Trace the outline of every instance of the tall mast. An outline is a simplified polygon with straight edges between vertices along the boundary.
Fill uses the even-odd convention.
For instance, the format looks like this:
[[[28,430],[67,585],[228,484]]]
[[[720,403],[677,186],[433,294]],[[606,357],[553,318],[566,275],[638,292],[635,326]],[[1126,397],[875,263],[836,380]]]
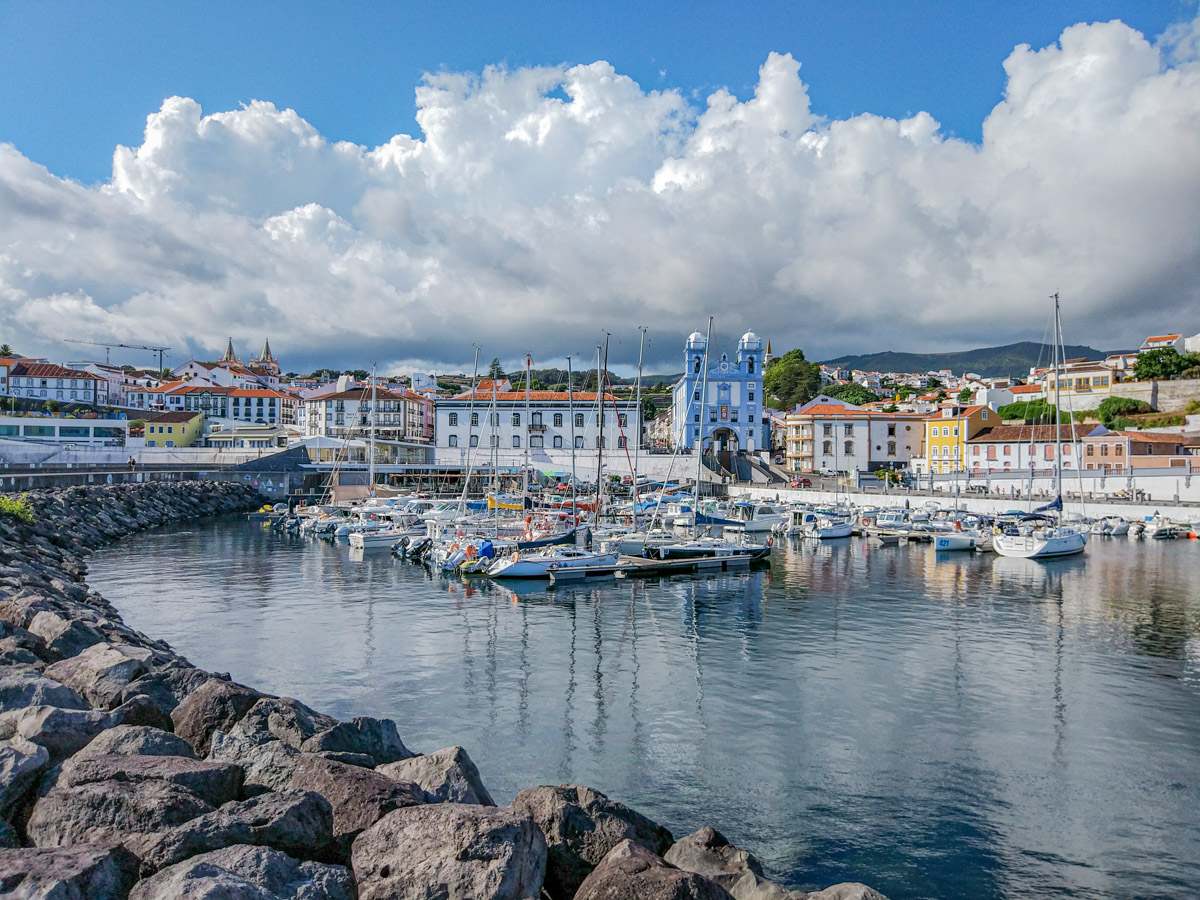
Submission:
[[[474,415],[475,397],[477,385],[478,365],[480,350],[479,346],[475,344],[475,353],[471,392],[468,409],[468,431],[467,464],[459,510],[460,515],[465,514],[466,504],[471,475],[473,454],[470,439],[473,435],[472,415]]]
[[[639,495],[638,486],[639,460],[643,421],[641,398],[641,387],[644,341],[647,329],[644,325],[638,328],[641,333],[639,344],[639,354],[637,376],[636,402],[635,415],[629,418],[631,422],[636,422],[635,431],[635,443],[632,492],[633,506],[632,514],[634,532],[638,530]]]
[[[375,497],[375,456],[376,396],[376,366],[373,361],[371,373],[371,403],[369,421],[370,425],[369,436],[368,485],[370,497]]]
[[[573,383],[572,360],[569,355],[567,359],[568,377],[568,389],[571,447],[571,485],[572,513],[576,526],[578,526],[577,492],[576,477],[576,446],[575,421],[573,399]]]
[[[707,388],[708,366],[712,335],[713,316],[710,316],[708,321],[705,350],[702,367],[700,426],[697,441],[697,460],[695,494],[693,506],[693,537],[699,533],[699,510],[701,487],[701,477],[703,462],[703,439],[707,414]]]
[[[602,461],[604,445],[604,408],[603,393],[604,387],[602,375],[601,347],[597,344],[597,393],[596,397],[598,422],[597,471],[596,483],[597,487],[595,518],[596,524],[600,525],[603,501],[603,465]]]
[[[531,430],[530,421],[531,355],[527,350],[526,361],[525,421],[524,462],[522,473],[522,498],[526,497],[528,489],[528,480],[530,472],[530,454],[529,449]]]
[[[1055,400],[1055,452],[1056,474],[1056,496],[1061,507],[1062,487],[1061,438],[1061,379],[1060,362],[1061,328],[1058,292],[1051,296],[1055,305],[1054,330],[1054,346]]]

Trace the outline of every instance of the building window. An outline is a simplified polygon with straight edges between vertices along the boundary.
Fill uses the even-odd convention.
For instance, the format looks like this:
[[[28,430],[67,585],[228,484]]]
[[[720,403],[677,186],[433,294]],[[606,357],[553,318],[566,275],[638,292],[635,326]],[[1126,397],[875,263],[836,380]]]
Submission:
[[[738,410],[735,409],[730,412],[731,417],[731,421],[735,423],[739,421],[739,415]]]
[[[499,413],[492,413],[490,417],[490,424],[494,427],[499,426],[500,422],[500,417]]]
[[[469,447],[478,447],[479,439],[478,435],[471,435],[469,441]]]
[[[853,433],[853,424],[844,424],[844,436],[851,436]]]
[[[521,417],[520,413],[514,412],[512,415],[512,426],[521,426]]]
[[[458,436],[454,434],[449,435],[448,442],[449,447],[458,447]]]
[[[490,446],[494,448],[499,448],[499,435],[494,434],[490,436]]]
[[[531,436],[530,443],[530,448],[540,448],[544,446],[543,441],[543,437],[539,435]]]
[[[583,436],[575,436],[575,449],[584,449],[584,440]]]
[[[555,413],[553,419],[553,423],[555,427],[561,427],[563,424],[563,415],[560,413]]]
[[[752,390],[748,392],[748,403],[754,403],[756,398],[755,394],[756,393]]]
[[[887,435],[890,437],[896,435],[896,424],[889,424],[887,427]]]
[[[1101,445],[1101,451],[1100,455],[1103,457],[1108,455],[1108,445]],[[1092,450],[1094,449],[1089,445],[1087,455],[1089,456],[1093,455]]]
[[[542,412],[535,412],[531,414],[531,424],[536,426],[538,425],[542,425]]]
[[[700,399],[700,393],[697,389],[697,391],[694,391],[693,397],[693,401],[699,401]]]
[[[553,448],[562,448],[563,444],[563,440],[561,435],[555,435],[553,438]]]
[[[512,439],[512,444],[513,448],[521,448],[521,437],[518,435],[514,435]]]
[[[896,442],[890,440],[887,445],[887,453],[890,457],[896,455]]]
[[[695,413],[693,419],[694,423],[699,423],[700,419],[700,415],[699,413]]]
[[[448,425],[452,427],[458,425],[458,413],[450,413],[448,417]]]
[[[823,426],[823,434],[826,436],[832,436],[833,427],[831,423],[824,423]]]
[[[607,440],[598,436],[596,440],[596,447],[602,449],[606,448]]]
[[[626,442],[626,438],[623,436],[619,436],[617,446],[621,449],[625,449],[627,445]]]
[[[620,427],[628,427],[627,414],[622,413],[618,415],[618,423]]]
[[[701,365],[701,361],[700,357],[696,357],[694,361],[694,372],[699,374]]]
[[[824,441],[823,444],[823,453],[826,455],[832,455],[832,441]]]
[[[711,408],[709,412],[710,414],[710,423],[715,423],[717,420],[717,411],[715,408]]]
[[[844,453],[848,456],[853,455],[853,451],[854,445],[852,441],[844,441]]]
[[[580,428],[584,427],[584,415],[581,413],[576,413],[574,417],[575,428]]]
[[[470,414],[470,426],[479,426],[479,414],[474,412]]]

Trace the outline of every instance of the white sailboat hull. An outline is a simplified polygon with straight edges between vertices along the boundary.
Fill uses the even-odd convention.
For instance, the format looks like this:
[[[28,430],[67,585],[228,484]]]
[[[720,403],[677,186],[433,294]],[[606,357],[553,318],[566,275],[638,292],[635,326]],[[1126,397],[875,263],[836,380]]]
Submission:
[[[1087,533],[1070,529],[1056,528],[1042,530],[1026,535],[1020,534],[1016,535],[998,534],[993,538],[993,548],[998,555],[1009,557],[1038,559],[1065,556],[1081,553],[1086,546]]]

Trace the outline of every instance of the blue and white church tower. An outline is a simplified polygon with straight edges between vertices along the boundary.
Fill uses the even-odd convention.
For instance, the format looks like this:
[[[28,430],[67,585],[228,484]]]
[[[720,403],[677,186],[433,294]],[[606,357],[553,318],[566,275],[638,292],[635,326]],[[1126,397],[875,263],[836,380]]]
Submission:
[[[703,371],[708,339],[699,332],[693,332],[686,342],[684,376],[674,387],[672,409],[673,435],[677,447],[695,448],[702,440],[705,449],[734,452],[740,451],[753,452],[765,444],[761,423],[762,395],[763,341],[749,330],[739,340],[735,359],[731,361],[724,352],[717,358],[709,354],[707,373]]]

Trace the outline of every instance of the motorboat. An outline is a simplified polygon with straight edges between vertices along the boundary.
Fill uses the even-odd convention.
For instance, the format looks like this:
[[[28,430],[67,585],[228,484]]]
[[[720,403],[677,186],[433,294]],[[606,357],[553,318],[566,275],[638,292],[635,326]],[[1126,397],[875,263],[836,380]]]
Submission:
[[[615,552],[600,553],[569,547],[555,547],[532,551],[517,550],[506,556],[501,556],[488,568],[487,573],[491,578],[549,578],[553,570],[566,568],[611,566],[616,564],[619,554]]]

